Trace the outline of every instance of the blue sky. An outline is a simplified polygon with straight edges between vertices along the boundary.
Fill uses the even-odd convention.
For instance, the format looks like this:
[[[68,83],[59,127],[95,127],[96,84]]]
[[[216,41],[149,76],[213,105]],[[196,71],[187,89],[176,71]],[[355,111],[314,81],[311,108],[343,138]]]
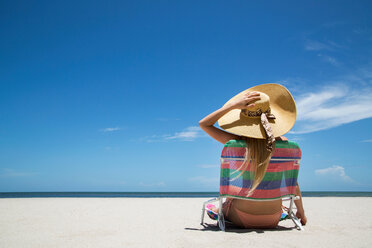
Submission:
[[[0,1],[0,174],[0,191],[218,191],[219,159],[222,145],[203,134],[198,127],[199,120],[222,105],[233,96],[243,90],[261,83],[282,83],[293,93],[298,107],[298,119],[292,131],[286,136],[300,143],[303,153],[299,182],[303,190],[341,190],[372,191],[372,161],[369,155],[372,147],[372,24],[371,1],[59,1]]]

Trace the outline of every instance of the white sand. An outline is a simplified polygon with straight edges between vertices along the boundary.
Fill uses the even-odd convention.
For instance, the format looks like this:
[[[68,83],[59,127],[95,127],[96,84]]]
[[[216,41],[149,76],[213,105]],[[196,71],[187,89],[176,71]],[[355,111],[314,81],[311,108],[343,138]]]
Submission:
[[[61,247],[65,248],[74,247],[100,248],[109,247],[202,247],[256,247],[372,247],[372,198],[325,198],[304,198],[304,204],[309,223],[302,232],[290,228],[295,227],[290,219],[279,223],[280,227],[274,230],[249,230],[231,229],[224,233],[215,226],[215,222],[206,217],[207,222],[211,226],[204,227],[200,225],[200,216],[203,198],[50,198],[0,199],[0,248],[6,248]]]

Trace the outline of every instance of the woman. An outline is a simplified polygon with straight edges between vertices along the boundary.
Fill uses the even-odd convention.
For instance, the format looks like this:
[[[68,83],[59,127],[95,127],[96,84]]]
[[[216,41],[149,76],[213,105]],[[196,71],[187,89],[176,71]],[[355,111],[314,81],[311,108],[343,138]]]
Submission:
[[[286,139],[282,136],[286,133],[293,127],[296,117],[296,107],[292,96],[286,88],[277,84],[265,84],[256,86],[242,92],[231,99],[221,108],[210,114],[201,120],[199,124],[202,129],[213,138],[223,144],[231,140],[245,140],[248,148],[248,161],[253,164],[255,170],[254,179],[249,193],[252,193],[259,184],[264,176],[272,154],[275,149],[275,140]],[[233,198],[228,198],[223,206],[223,211],[225,218],[231,221],[238,226],[246,228],[272,228],[276,227],[280,219],[282,211],[282,200],[264,201],[249,201]],[[294,201],[297,208],[296,215],[304,226],[307,221],[302,202],[301,193],[297,183],[296,193],[301,199]],[[213,126],[217,121],[223,130]],[[217,209],[211,209],[217,212]]]

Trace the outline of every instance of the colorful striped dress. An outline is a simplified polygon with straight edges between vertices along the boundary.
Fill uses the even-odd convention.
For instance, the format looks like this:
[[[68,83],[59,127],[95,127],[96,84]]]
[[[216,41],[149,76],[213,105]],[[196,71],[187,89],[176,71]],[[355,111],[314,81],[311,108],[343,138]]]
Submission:
[[[254,175],[250,170],[253,168],[249,165],[244,169],[243,163],[245,159],[245,155],[247,148],[245,141],[241,140],[229,140],[224,147],[221,156],[220,191],[220,197],[231,197],[262,200],[277,199],[286,196],[295,195],[299,168],[299,164],[301,157],[301,150],[296,142],[288,141],[276,141],[275,144],[276,147],[269,164],[265,175],[263,179],[256,189],[248,197],[248,193],[252,185]]]

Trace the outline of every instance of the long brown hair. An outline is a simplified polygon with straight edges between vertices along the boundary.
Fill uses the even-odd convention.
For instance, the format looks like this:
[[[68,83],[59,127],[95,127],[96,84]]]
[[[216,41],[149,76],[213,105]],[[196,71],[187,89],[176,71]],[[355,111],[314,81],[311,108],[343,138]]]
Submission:
[[[268,151],[266,148],[266,139],[258,139],[246,137],[241,137],[241,139],[245,141],[247,145],[245,155],[245,159],[240,169],[239,167],[240,174],[231,180],[233,180],[241,176],[247,168],[249,166],[250,175],[252,183],[248,195],[252,193],[257,187],[260,183],[264,177],[272,155],[275,149],[275,142],[274,144],[272,152]]]

